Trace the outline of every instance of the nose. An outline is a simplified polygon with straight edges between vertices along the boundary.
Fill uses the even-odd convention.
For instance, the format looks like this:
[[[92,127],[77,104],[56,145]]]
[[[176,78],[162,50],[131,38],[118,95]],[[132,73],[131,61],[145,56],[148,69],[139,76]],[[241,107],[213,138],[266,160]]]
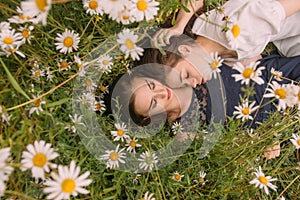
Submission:
[[[162,99],[166,97],[167,96],[166,93],[166,89],[162,87],[156,86],[157,87],[153,90],[153,94],[154,98],[161,98]]]

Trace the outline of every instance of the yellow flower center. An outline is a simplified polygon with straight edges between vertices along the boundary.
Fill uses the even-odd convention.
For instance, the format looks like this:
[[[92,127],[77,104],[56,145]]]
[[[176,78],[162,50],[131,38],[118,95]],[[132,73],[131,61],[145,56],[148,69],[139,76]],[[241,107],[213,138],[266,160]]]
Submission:
[[[62,61],[61,64],[61,68],[64,69],[68,67],[68,63],[66,61]]]
[[[182,177],[178,174],[176,174],[175,173],[174,178],[179,181],[181,178]]]
[[[297,143],[300,147],[300,139],[299,140],[298,138]]]
[[[239,25],[235,24],[235,26],[234,24],[231,30],[232,33],[234,38],[237,38],[240,34],[240,30],[241,32]]]
[[[138,9],[138,10],[143,11],[147,10],[148,5],[146,1],[144,0],[139,0],[136,5]]]
[[[41,103],[41,99],[39,98],[37,99],[35,99],[34,102],[35,107],[39,107]]]
[[[119,136],[122,136],[124,133],[125,132],[121,129],[120,128],[117,132],[118,137]]]
[[[46,1],[47,0],[35,0],[36,5],[39,10],[43,12],[45,12],[46,8],[47,4],[48,5]]]
[[[100,103],[96,103],[95,105],[96,109],[100,111],[101,109],[101,104]]]
[[[89,4],[89,8],[93,10],[97,9],[98,7],[98,2],[96,1],[90,1]]]
[[[119,154],[117,152],[114,152],[110,153],[110,160],[115,161],[117,161],[119,157]]]
[[[91,86],[92,85],[92,81],[89,79],[86,80],[86,85],[89,86]]]
[[[243,108],[242,110],[242,114],[245,115],[249,115],[250,113],[250,109],[248,108]]]
[[[219,63],[220,62],[214,61],[210,64],[211,69],[214,70],[218,67]]]
[[[25,30],[22,31],[22,34],[24,38],[29,38],[29,31],[25,29]]]
[[[82,68],[82,64],[81,63],[77,63],[77,66],[80,70]]]
[[[41,75],[39,71],[36,71],[35,74],[35,76],[39,77]]]
[[[129,144],[131,147],[136,147],[136,142],[132,140],[131,140]]]
[[[38,167],[43,167],[46,163],[47,162],[47,158],[45,154],[41,153],[37,153],[32,159],[33,164]]]
[[[104,65],[108,65],[109,63],[109,61],[107,60],[103,60],[102,63]]]
[[[248,69],[245,69],[243,73],[243,77],[248,79],[252,76],[250,75],[255,71],[252,69],[246,68]]]
[[[275,91],[275,95],[279,96],[280,99],[285,99],[286,97],[286,91],[283,89],[276,89]]]
[[[100,89],[103,93],[104,92],[106,91],[106,87],[105,86],[101,86]]]
[[[13,42],[13,38],[9,37],[5,37],[7,38],[4,38],[3,42],[6,44],[12,44]]]
[[[123,20],[127,20],[131,17],[128,15],[124,15],[122,16]]]
[[[127,48],[127,49],[131,50],[134,49],[134,44],[135,46],[134,42],[131,41],[133,40],[127,39],[126,39],[125,44]]]
[[[71,193],[75,190],[76,186],[76,183],[74,179],[68,178],[66,179],[62,182],[61,188],[62,187],[63,192],[67,193]]]
[[[72,47],[72,46],[74,42],[72,37],[66,37],[63,42],[64,46],[68,47]]]
[[[258,180],[263,184],[266,185],[268,184],[268,181],[266,177],[264,176],[259,176]]]

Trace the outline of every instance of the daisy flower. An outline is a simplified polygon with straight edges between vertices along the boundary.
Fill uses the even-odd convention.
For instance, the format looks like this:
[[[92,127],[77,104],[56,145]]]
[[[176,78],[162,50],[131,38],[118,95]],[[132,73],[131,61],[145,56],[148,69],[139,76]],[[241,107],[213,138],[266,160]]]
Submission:
[[[98,100],[100,101],[96,101],[93,107],[94,112],[95,111],[97,111],[101,112],[106,110],[106,106],[103,100]]]
[[[134,16],[137,21],[141,21],[145,18],[147,21],[154,18],[155,15],[157,14],[158,10],[159,3],[154,0],[132,0],[133,4],[134,3],[130,9],[131,11],[131,15]]]
[[[208,181],[206,179],[205,181],[206,173],[204,171],[200,171],[199,174],[199,181],[202,185],[206,185],[204,184]]]
[[[259,106],[255,106],[254,108],[254,106],[256,102],[252,102],[249,106],[249,103],[247,99],[242,105],[236,106],[235,107],[236,111],[233,112],[233,115],[237,115],[236,117],[237,119],[241,118],[243,120],[241,121],[248,120],[253,120],[253,116],[252,118],[251,113],[253,113],[255,111],[259,108]]]
[[[155,200],[154,196],[153,198],[154,194],[153,193],[149,193],[148,191],[143,195],[145,196],[141,199],[139,200]]]
[[[115,126],[117,130],[115,131],[111,131],[111,135],[115,137],[114,141],[119,141],[120,139],[123,143],[124,139],[125,139],[125,140],[129,138],[129,136],[127,134],[127,127],[123,122],[122,124],[116,123]]]
[[[8,147],[0,149],[0,182],[3,182],[8,180],[11,173],[12,173],[14,167],[8,166],[7,162],[9,162],[10,158],[10,149],[11,148]]]
[[[251,80],[255,82],[260,85],[264,83],[264,82],[263,78],[258,77],[262,75],[262,70],[266,69],[265,68],[264,66],[258,68],[256,67],[260,64],[259,60],[258,62],[252,62],[248,65],[245,66],[239,62],[238,61],[235,65],[234,63],[233,69],[234,69],[240,72],[240,74],[233,74],[232,77],[234,77],[236,82],[240,81],[241,79],[241,84],[244,84],[248,85],[250,81]]]
[[[300,135],[294,134],[293,135],[293,139],[290,139],[291,142],[295,145],[296,149],[300,149]]]
[[[60,50],[61,53],[67,54],[74,51],[73,50],[73,49],[76,50],[78,49],[78,45],[80,41],[80,38],[78,33],[74,33],[74,30],[70,31],[72,30],[65,29],[65,30],[62,34],[58,33],[56,38],[54,39],[58,42],[55,43],[56,47],[56,50]]]
[[[174,122],[171,128],[174,135],[176,135],[178,133],[182,133],[183,129],[184,130],[180,122]]]
[[[97,85],[92,79],[88,78],[86,78],[85,81],[86,89],[91,92],[91,91],[95,91],[94,90],[97,86]]]
[[[208,72],[211,74],[209,76],[205,76],[205,77],[209,77],[213,76],[216,80],[217,76],[217,73],[220,73],[221,71],[219,67],[221,66],[224,60],[224,59],[221,58],[218,54],[218,52],[214,52],[216,53],[210,53],[210,58],[209,62],[210,70],[212,71]],[[209,79],[211,79],[210,77]]]
[[[23,11],[23,15],[26,16],[36,17],[34,23],[37,23],[42,22],[43,26],[47,24],[47,19],[48,13],[51,8],[51,6],[52,0],[27,0],[21,2],[21,10]]]
[[[139,165],[140,169],[144,169],[146,171],[150,171],[148,170],[152,171],[152,168],[153,170],[155,164],[158,162],[158,158],[154,153],[152,154],[148,151],[141,153],[139,160],[138,158],[139,162],[140,161]]]
[[[10,125],[10,123],[9,122],[12,116],[13,115],[8,115],[8,114],[5,109],[1,104],[0,107],[0,112],[2,120],[2,122],[8,124],[6,125]]]
[[[133,152],[132,151],[135,153],[137,152],[135,151],[136,147],[140,147],[143,145],[136,143],[139,141],[135,138],[131,139],[129,137],[126,141],[126,145],[124,145],[128,147],[127,148],[126,150],[129,152]]]
[[[4,22],[0,22],[0,33],[4,31],[5,30],[10,30],[11,28],[10,24],[8,22],[2,21]]]
[[[49,193],[47,197],[47,199],[56,199],[54,200],[70,199],[70,196],[76,196],[80,193],[81,194],[87,194],[90,192],[84,188],[83,187],[91,184],[92,180],[86,178],[89,176],[90,172],[88,171],[83,174],[79,176],[81,170],[79,166],[76,166],[75,161],[71,160],[70,167],[66,166],[59,165],[58,168],[58,174],[52,172],[51,175],[54,180],[46,180],[45,185],[44,191],[45,193]]]
[[[46,75],[47,77],[46,76],[47,81],[53,81],[53,77],[52,72],[49,67],[47,68],[46,69]]]
[[[127,24],[128,24],[135,21],[135,19],[131,14],[129,9],[128,8],[133,6],[128,5],[126,6],[124,6],[124,8],[118,12],[113,12],[109,13],[109,17],[118,22],[118,23]],[[132,4],[132,2],[130,1],[128,1],[128,4]]]
[[[241,33],[241,28],[238,23],[231,23],[228,28],[230,29],[225,33],[225,34],[229,44],[233,49],[237,49],[239,45],[242,41],[240,41],[240,37],[239,37]],[[236,21],[234,18],[232,21]]]
[[[21,33],[15,33],[15,29],[9,30],[11,29],[3,29],[0,34],[0,45],[2,49],[2,50],[7,49],[7,50],[10,49],[18,48],[22,43],[22,38],[23,38]]]
[[[32,17],[28,15],[27,16],[23,14],[23,12],[21,8],[19,7],[18,6],[16,10],[18,13],[18,15],[15,15],[8,19],[8,20],[10,23],[21,24],[28,22],[33,22]]]
[[[17,46],[15,47],[10,48],[8,47],[2,49],[3,52],[0,51],[0,55],[6,55],[7,57],[11,55],[13,53],[15,53],[24,58],[26,57],[23,53],[19,51],[19,46]]]
[[[119,163],[123,163],[124,165],[126,157],[126,153],[122,152],[126,148],[123,148],[119,150],[119,145],[120,147],[119,143],[116,148],[116,150],[107,150],[105,154],[101,156],[100,160],[106,160],[107,162],[106,161],[107,168],[112,169],[118,168],[119,167]]]
[[[116,15],[118,13],[123,9],[126,4],[130,3],[130,1],[124,0],[103,0],[103,8],[105,13],[108,14]]]
[[[45,76],[45,74],[44,70],[42,70],[38,68],[34,68],[31,70],[32,76],[33,77],[39,79],[41,79],[39,78]]]
[[[263,97],[267,98],[271,98],[274,97],[279,100],[278,105],[278,111],[282,109],[283,110],[285,110],[287,106],[288,101],[287,97],[288,97],[287,89],[286,85],[279,85],[276,81],[272,81],[272,82],[268,84],[272,87],[265,90],[270,93],[266,93]]]
[[[271,73],[277,81],[282,81],[281,77],[282,78],[283,77],[283,73],[279,71],[277,71],[273,68],[272,67],[270,73],[271,71]]]
[[[85,67],[86,63],[83,63],[79,57],[75,55],[74,56],[74,61],[77,65],[79,72],[79,76],[83,77],[84,75],[85,77]]]
[[[79,97],[77,101],[83,104],[85,104],[94,105],[95,99],[94,94],[89,92],[87,93],[83,93],[81,97]]]
[[[104,93],[108,94],[109,92],[109,86],[107,86],[101,85],[99,88],[102,93]]]
[[[62,71],[66,71],[70,69],[71,69],[71,65],[70,64],[72,63],[66,61],[68,60],[65,59],[60,59],[58,63],[57,61],[58,68],[59,66],[59,71],[61,72]]]
[[[29,42],[27,43],[31,44],[30,40],[34,37],[31,35],[31,31],[35,28],[32,26],[28,26],[30,27],[24,26],[26,27],[20,27],[18,30],[21,32],[22,36],[22,43],[24,43]]]
[[[81,122],[83,115],[79,115],[75,114],[73,118],[73,116],[69,114],[69,116],[72,122],[72,125],[68,125],[64,128],[66,129],[73,132],[74,133],[76,133],[77,129],[76,126],[84,126],[86,125],[82,122]]]
[[[102,15],[103,13],[103,8],[101,6],[103,2],[102,2],[99,0],[84,0],[83,2],[83,6],[86,10],[87,13],[91,15]]]
[[[138,36],[128,29],[124,29],[121,33],[118,34],[118,37],[117,42],[121,45],[120,49],[124,54],[125,52],[125,58],[126,58],[130,55],[133,60],[137,60],[141,59],[138,57],[142,55],[144,50],[140,47],[136,46],[135,42],[136,44],[138,37]]]
[[[30,115],[35,112],[39,115],[39,111],[43,111],[42,106],[42,105],[46,103],[46,102],[41,99],[42,98],[38,98],[34,96],[33,97],[34,99],[33,104],[34,102],[34,107],[32,107],[29,111],[29,115]]]
[[[256,175],[256,178],[251,181],[250,180],[250,184],[255,184],[255,187],[260,187],[260,189],[264,189],[264,190],[267,195],[269,194],[269,189],[267,188],[271,188],[271,189],[276,191],[277,186],[274,185],[270,182],[278,180],[276,179],[278,178],[273,178],[270,176],[265,176],[263,172],[262,171],[261,167],[259,165],[259,169],[254,169],[257,171],[253,173]]]
[[[23,151],[22,154],[22,159],[21,164],[22,162],[21,170],[24,171],[30,169],[31,169],[32,176],[37,180],[38,178],[45,179],[45,172],[48,173],[50,172],[50,168],[53,168],[52,169],[57,167],[56,164],[49,162],[59,156],[58,155],[51,146],[51,144],[44,141],[35,141],[33,146],[32,144],[27,145],[27,151]]]
[[[185,175],[181,175],[176,171],[174,174],[173,172],[172,179],[176,181],[181,182],[181,180],[184,176]]]
[[[100,57],[97,61],[98,66],[101,67],[109,68],[110,69],[113,64],[112,59],[112,57],[108,55],[104,55]]]

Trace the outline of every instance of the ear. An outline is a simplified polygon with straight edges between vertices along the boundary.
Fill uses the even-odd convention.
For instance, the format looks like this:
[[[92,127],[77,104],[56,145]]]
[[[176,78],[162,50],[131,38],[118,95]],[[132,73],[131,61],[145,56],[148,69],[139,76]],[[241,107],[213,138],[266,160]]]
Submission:
[[[178,47],[178,51],[184,56],[185,56],[191,53],[191,47],[187,45],[179,45]]]

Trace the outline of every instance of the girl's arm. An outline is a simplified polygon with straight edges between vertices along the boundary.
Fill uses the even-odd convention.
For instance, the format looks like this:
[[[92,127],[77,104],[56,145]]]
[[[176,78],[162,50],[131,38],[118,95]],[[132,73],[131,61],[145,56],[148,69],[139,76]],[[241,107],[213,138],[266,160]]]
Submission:
[[[300,10],[300,0],[278,0],[278,1],[283,7],[285,11],[286,15],[287,18],[289,16]]]
[[[185,27],[191,18],[196,12],[198,10],[204,6],[203,1],[205,0],[188,0],[188,2],[186,6],[189,10],[189,12],[184,11],[184,9],[180,9],[174,26],[170,28],[164,29],[159,30],[154,36],[153,39],[152,46],[156,47],[160,46],[164,46],[168,44],[169,44],[169,40],[172,36],[179,35],[183,33]],[[184,6],[186,0],[181,0],[181,2]]]

